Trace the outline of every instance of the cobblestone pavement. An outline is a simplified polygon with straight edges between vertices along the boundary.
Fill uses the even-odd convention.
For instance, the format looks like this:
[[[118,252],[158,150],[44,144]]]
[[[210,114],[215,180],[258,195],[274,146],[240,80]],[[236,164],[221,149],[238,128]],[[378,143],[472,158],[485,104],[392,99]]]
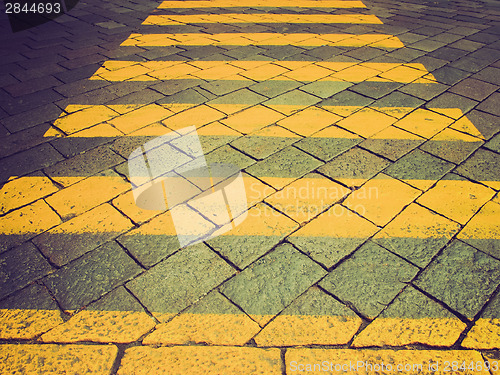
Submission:
[[[500,3],[493,1],[284,0],[112,1],[82,0],[69,14],[33,29],[13,34],[3,21],[0,87],[0,373],[131,374],[199,374],[388,373],[500,373]],[[152,138],[195,124],[208,162],[230,162],[242,169],[249,209],[245,222],[223,235],[180,250],[170,212],[141,210],[134,204],[126,161],[132,151]]]

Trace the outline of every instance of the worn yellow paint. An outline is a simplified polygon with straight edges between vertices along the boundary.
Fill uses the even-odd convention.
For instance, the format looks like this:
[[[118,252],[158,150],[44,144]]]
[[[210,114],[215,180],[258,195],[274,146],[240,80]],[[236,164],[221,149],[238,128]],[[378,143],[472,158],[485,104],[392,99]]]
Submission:
[[[206,8],[221,7],[225,8],[230,7],[293,7],[316,8],[366,8],[362,1],[342,0],[324,0],[320,1],[312,0],[275,0],[271,3],[263,0],[246,0],[242,1],[228,0],[201,0],[191,1],[163,1],[158,7],[158,9],[177,8]]]
[[[310,220],[350,193],[350,190],[320,175],[315,178],[312,174],[293,182],[281,190],[268,197],[265,201],[297,222],[302,223]]]
[[[11,210],[25,205],[47,196],[59,190],[52,182],[50,179],[41,173],[34,173],[34,174],[22,177],[11,179],[2,186],[0,188],[0,214],[4,214]]]
[[[188,15],[151,15],[146,18],[142,25],[158,25],[162,26],[169,25],[210,23],[229,23],[233,24],[244,23],[332,23],[381,24],[382,22],[374,15],[352,14],[333,15],[329,14],[263,14],[227,13],[225,14],[210,14]]]
[[[140,128],[162,120],[174,114],[173,112],[163,107],[156,104],[150,104],[114,118],[107,122],[125,134],[131,133],[131,132]],[[169,131],[165,128],[165,133]]]
[[[341,117],[323,109],[318,107],[313,106],[302,110],[277,122],[277,124],[298,134],[304,136],[310,136],[320,130],[341,120]]]
[[[426,318],[414,319],[405,317],[399,318],[378,318],[370,324],[357,336],[353,342],[353,347],[383,346],[387,345],[392,346],[403,346],[413,344],[423,344],[448,347],[454,344],[459,337],[461,333],[466,327],[465,323],[461,322],[458,318]]]
[[[44,200],[40,199],[26,206],[8,213],[0,218],[0,234],[7,235],[23,235],[30,234],[34,235],[45,231],[59,224],[62,220]]]
[[[58,325],[62,324],[63,322],[60,311],[55,310],[19,309],[10,309],[0,309],[0,339],[32,339]]]
[[[150,210],[144,210],[138,207],[135,203],[132,190],[129,190],[112,200],[112,205],[125,214],[129,218],[134,222],[139,224],[149,220],[160,213],[160,211]]]
[[[391,373],[402,373],[410,375],[431,373],[435,375],[451,374],[451,362],[456,361],[461,365],[464,360],[467,364],[479,362],[483,364],[483,358],[479,352],[470,350],[380,350],[329,349],[292,348],[287,350],[285,357],[287,373],[314,374],[344,374],[349,371],[358,374]],[[458,372],[465,375],[474,374],[484,374],[484,371],[466,370]],[[434,365],[438,363],[437,371],[429,370],[429,362]],[[382,363],[387,368],[389,364],[393,371],[381,370]],[[445,360],[450,364],[448,371],[445,370]],[[327,368],[321,369],[323,362]],[[398,365],[402,367],[398,371]],[[333,366],[331,372],[329,366]]]
[[[65,116],[60,117],[54,122],[54,126],[61,130],[67,134],[71,134],[84,129],[89,128],[94,125],[104,122],[119,115],[119,114],[106,106],[91,106],[71,113]]]
[[[425,138],[431,138],[436,134],[451,124],[453,120],[440,114],[434,112],[434,107],[432,110],[422,109],[417,109],[395,123],[394,125],[408,131],[416,134]]]
[[[464,180],[439,180],[436,185],[421,196],[417,202],[461,224],[465,224],[482,206],[494,196],[494,191],[479,184]]]
[[[68,217],[72,215],[77,215],[113,198],[130,189],[130,184],[121,177],[115,174],[115,176],[94,176],[86,178],[76,183],[57,192],[46,199],[47,203],[62,217]]]
[[[421,193],[419,190],[415,189],[400,181],[383,174],[381,174],[367,181],[359,190],[355,191],[345,200],[344,205],[364,217],[378,225],[383,226],[393,219],[402,209],[418,197]]]
[[[173,344],[206,343],[214,345],[243,345],[251,339],[261,328],[245,314],[223,314],[183,313],[173,318],[169,323],[158,325],[156,330],[150,334],[143,340],[143,344],[148,345]]]
[[[493,318],[489,319],[481,318],[475,322],[475,324],[462,343],[463,347],[477,349],[496,349],[500,348],[500,318]],[[500,361],[498,361],[498,362],[500,366]]]
[[[350,47],[372,46],[378,48],[389,49],[400,48],[404,46],[403,44],[397,37],[385,34],[367,34],[370,36],[350,34],[326,34],[300,33],[290,34],[268,33],[242,33],[220,34],[144,34],[132,33],[120,46],[161,47],[179,45],[190,46],[213,45],[227,46],[266,45],[287,45],[291,44],[299,46],[319,46],[326,45]],[[126,80],[144,73],[143,69],[135,68],[137,69],[125,71],[122,73]],[[429,74],[428,78],[433,80],[433,76]],[[417,75],[417,78],[425,74]]]
[[[452,124],[449,127],[457,130],[462,131],[476,137],[484,140],[485,138],[472,122],[465,116],[463,116]]]
[[[379,76],[396,82],[403,83],[409,83],[421,77],[426,74],[427,74],[427,70],[416,69],[412,67],[408,66],[399,66],[384,72]]]
[[[26,374],[65,374],[69,375],[94,374],[98,375],[109,374],[115,359],[118,352],[118,347],[111,345],[51,345],[47,344],[43,345],[19,344],[2,344],[0,347],[0,373],[5,374],[23,373]]]
[[[83,310],[74,315],[66,323],[57,326],[40,337],[43,342],[72,343],[87,341],[102,343],[129,343],[137,340],[142,336],[155,327],[155,321],[144,312],[128,311],[103,311]]]
[[[487,202],[481,209],[467,224],[461,232],[459,233],[458,238],[467,240],[468,239],[500,239],[500,204],[492,202]]]
[[[280,360],[280,350],[275,348],[271,349],[266,349],[246,347],[202,346],[175,346],[158,348],[144,347],[134,347],[126,350],[118,371],[118,375],[179,374],[220,374],[229,375],[233,374],[250,375],[260,374],[281,375]]]
[[[187,126],[200,126],[219,120],[227,116],[225,114],[217,110],[206,105],[201,105],[196,107],[190,108],[186,110],[176,114],[162,121],[164,125],[173,130],[181,129]]]
[[[378,233],[374,237],[374,239],[383,238],[435,238],[445,237],[450,239],[461,228],[458,224],[448,219],[436,214],[429,210],[416,204],[412,203],[406,208],[392,221],[387,225]]]
[[[355,133],[363,137],[369,137],[377,133],[395,123],[396,119],[387,115],[369,108],[360,110],[346,118],[338,122],[337,125]]]
[[[359,317],[330,316],[326,315],[278,315],[275,319],[268,324],[264,328],[255,338],[257,345],[262,346],[284,346],[307,345],[337,345],[346,344],[355,334],[362,322]]]
[[[253,132],[266,126],[274,123],[285,117],[284,115],[270,108],[260,105],[256,105],[235,114],[231,115],[226,118],[221,120],[222,123],[244,134],[248,134]]]

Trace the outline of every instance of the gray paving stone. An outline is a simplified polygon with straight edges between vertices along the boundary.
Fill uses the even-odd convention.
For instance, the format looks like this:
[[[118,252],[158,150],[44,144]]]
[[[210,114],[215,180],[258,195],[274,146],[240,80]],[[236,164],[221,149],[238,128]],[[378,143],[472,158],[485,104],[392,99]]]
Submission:
[[[309,94],[297,89],[294,89],[264,102],[263,104],[271,107],[274,105],[285,105],[308,106],[313,105],[321,101],[321,99],[315,96]]]
[[[498,89],[498,86],[472,78],[468,78],[451,87],[450,91],[457,94],[479,101],[483,100],[491,94]]]
[[[311,94],[315,95],[324,99],[329,97],[340,92],[349,87],[352,86],[352,83],[347,82],[317,81],[300,87],[300,91],[301,90]]]
[[[228,145],[224,145],[205,155],[208,164],[215,163],[219,163],[232,164],[237,166],[241,169],[244,169],[255,163],[255,160],[244,154],[240,152],[234,148]]]
[[[497,116],[500,116],[500,107],[498,104],[500,100],[500,93],[496,92],[480,103],[477,107],[478,110],[484,111]]]
[[[482,81],[494,84],[495,85],[500,85],[500,78],[498,78],[500,74],[500,68],[488,67],[479,72],[479,73],[474,74],[473,78],[476,78],[481,80]]]
[[[362,107],[367,106],[373,102],[374,100],[358,94],[348,90],[345,90],[323,101],[319,104],[322,106],[358,106]]]
[[[344,183],[350,185],[354,183],[352,180],[361,183],[371,178],[389,165],[389,162],[373,154],[358,147],[355,147],[338,156],[317,170],[333,179]]]
[[[424,101],[407,94],[403,93],[399,91],[394,91],[380,99],[371,104],[370,107],[375,108],[389,108],[393,111],[389,114],[395,117],[400,118],[407,114],[408,110],[403,109],[398,111],[398,108],[402,107],[409,108],[417,108],[421,106],[424,102]]]
[[[461,58],[448,65],[451,67],[459,69],[472,73],[476,73],[480,71],[484,68],[489,65],[489,62],[484,60],[472,57],[469,55]]]
[[[353,134],[351,138],[306,137],[295,144],[296,147],[324,161],[329,161],[335,157],[359,144],[363,139]]]
[[[209,100],[204,96],[195,90],[191,88],[179,92],[172,95],[166,96],[155,102],[161,104],[181,103],[200,104],[204,103]]]
[[[253,165],[245,170],[253,176],[259,177],[266,181],[266,178],[277,178],[275,177],[290,179],[299,178],[318,167],[323,163],[309,155],[291,146],[290,146]],[[282,180],[281,182],[274,182],[270,184],[275,187],[284,187]]]
[[[46,277],[43,281],[55,297],[63,309],[68,310],[75,310],[85,306],[142,272],[142,270],[125,252],[120,246],[113,242],[105,245],[85,255]]]
[[[60,116],[62,112],[60,108],[55,105],[51,103],[49,104],[32,109],[26,111],[19,114],[2,119],[2,124],[12,133],[27,129],[46,122],[51,122],[56,119]]]
[[[151,86],[151,88],[165,95],[172,95],[195,86],[199,85],[205,81],[197,79],[183,79],[181,80],[170,80],[166,82],[162,82]]]
[[[85,310],[92,311],[115,311],[132,312],[130,311],[139,312],[144,312],[143,308],[137,300],[122,286],[120,286],[110,292],[100,299],[95,302],[91,303]]]
[[[415,281],[415,285],[432,295],[471,320],[481,309],[500,282],[500,262],[460,241],[455,241],[447,247]]]
[[[500,153],[500,134],[498,134],[493,138],[488,142],[483,146],[489,149],[497,152]]]
[[[404,86],[399,89],[399,91],[412,95],[425,100],[429,100],[435,97],[448,89],[447,85],[436,82],[430,83],[411,83]]]
[[[385,173],[397,179],[404,180],[408,183],[418,188],[425,190],[434,184],[434,182],[440,179],[455,167],[453,164],[437,158],[418,149],[406,155],[384,170]]]
[[[367,242],[355,252],[353,256],[342,263],[332,271],[320,282],[321,286],[347,304],[351,304],[366,317],[372,318],[378,315],[392,300],[418,272],[418,268],[406,262],[373,242]]]
[[[27,242],[0,255],[0,299],[22,288],[36,280],[52,272],[53,268],[45,259],[32,243]]]
[[[398,159],[407,154],[425,141],[426,140],[422,138],[418,139],[390,139],[368,138],[361,143],[360,146],[371,151],[376,154],[384,157],[393,161]]]
[[[214,80],[199,84],[201,85],[199,86],[204,89],[217,96],[224,95],[249,86],[253,84],[253,80],[252,82],[241,80]]]
[[[478,139],[474,141],[470,139],[466,141],[462,140],[444,140],[437,138],[441,135],[439,134],[429,140],[420,147],[420,149],[446,160],[456,164],[459,164],[466,159],[478,148],[484,143]]]
[[[239,104],[254,105],[262,102],[267,99],[266,97],[258,94],[246,88],[244,88],[233,92],[216,98],[212,100],[207,103],[208,105],[215,104]]]
[[[468,52],[463,50],[447,46],[438,49],[434,51],[429,54],[432,58],[433,57],[448,61],[454,61],[466,55]]]
[[[275,97],[283,93],[294,89],[302,85],[301,83],[294,81],[275,81],[269,80],[267,81],[263,81],[258,83],[251,86],[251,90],[271,98]]]
[[[499,167],[500,163],[500,155],[491,151],[483,149],[479,149],[475,153],[456,169],[456,172],[475,181],[479,181],[498,190],[500,183],[500,171]]]
[[[370,82],[366,81],[357,84],[349,89],[363,95],[376,99],[382,98],[384,96],[390,93],[398,88],[402,86],[402,84],[394,82]]]
[[[471,73],[458,69],[446,66],[436,70],[432,72],[433,76],[436,78],[437,82],[449,85],[453,85],[464,79],[471,75]]]
[[[466,113],[476,106],[478,103],[477,101],[453,94],[453,93],[446,92],[426,103],[426,108],[459,108],[464,115]]]
[[[221,292],[244,310],[247,314],[261,316],[257,318],[259,324],[264,324],[281,311],[297,297],[326,274],[322,268],[307,257],[288,244],[279,246],[273,251],[257,261],[222,286]]]
[[[150,311],[154,313],[175,314],[181,311],[195,302],[200,298],[234,274],[235,270],[226,263],[204,244],[198,244],[183,249],[150,269],[142,275],[127,283],[127,287],[141,302]]]

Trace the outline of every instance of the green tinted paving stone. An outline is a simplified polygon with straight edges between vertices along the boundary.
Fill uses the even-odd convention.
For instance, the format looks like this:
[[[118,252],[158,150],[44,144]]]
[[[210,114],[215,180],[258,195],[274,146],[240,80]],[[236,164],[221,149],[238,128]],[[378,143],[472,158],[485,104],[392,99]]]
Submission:
[[[258,94],[246,88],[243,88],[238,90],[222,96],[219,96],[215,99],[214,99],[207,103],[208,105],[217,104],[225,104],[254,105],[262,102],[267,99],[266,97]]]
[[[430,188],[435,182],[440,179],[454,167],[453,163],[449,163],[417,149],[404,156],[386,169],[383,172],[397,179],[403,180],[413,186],[423,190]]]
[[[378,99],[390,93],[403,85],[395,82],[366,82],[366,81],[357,84],[349,89],[366,96],[376,99]]]
[[[355,147],[337,157],[318,169],[322,173],[349,186],[360,186],[361,184],[374,176],[389,165],[389,162],[365,150]]]
[[[282,188],[291,181],[288,180],[299,178],[318,167],[323,163],[311,156],[291,146],[290,146],[253,165],[246,169],[246,172],[267,182],[272,186],[276,188]]]
[[[475,110],[472,111],[451,125],[450,126],[451,128],[466,132],[466,133],[470,132],[470,124],[471,122],[474,126],[480,133],[484,139],[488,140],[500,130],[499,121],[499,117],[491,114]]]
[[[500,134],[498,134],[489,141],[484,146],[489,149],[497,152],[500,153]]]
[[[222,286],[221,292],[255,319],[261,325],[266,323],[307,289],[327,273],[320,266],[298,251],[290,243],[279,246],[273,251],[257,261]]]
[[[479,181],[497,190],[500,189],[500,155],[491,151],[483,149],[479,149],[473,155],[457,168],[456,172],[475,181]]]
[[[63,309],[68,310],[76,310],[90,303],[116,287],[140,273],[142,270],[125,252],[119,245],[113,242],[105,245],[91,252],[84,255],[78,259],[46,277],[43,281],[55,297]]]
[[[460,241],[455,241],[446,248],[415,281],[415,285],[442,301],[455,310],[469,318],[473,318],[481,309],[500,282],[500,261],[489,256]]]
[[[204,96],[193,89],[188,89],[171,95],[167,96],[155,102],[159,104],[184,103],[199,104],[205,103],[208,99]]]
[[[253,157],[261,160],[282,149],[300,140],[302,138],[295,134],[279,126],[271,125],[246,136],[240,138],[231,143],[232,146]]]
[[[321,102],[319,106],[356,106],[363,107],[367,106],[374,101],[374,100],[350,91],[345,90]]]
[[[459,224],[434,213],[428,209],[415,204],[411,204],[381,231],[374,236],[373,241],[418,266],[424,268],[441,249],[445,246],[454,234],[458,232],[460,228]]]
[[[45,259],[32,243],[27,242],[5,253],[0,256],[0,298],[4,297],[20,289],[51,272],[53,268]]]
[[[360,143],[363,139],[357,135],[346,131],[336,126],[331,126],[316,133],[311,137],[306,137],[295,144],[296,147],[310,154],[311,154],[324,161],[328,161],[351,148]]]
[[[425,141],[425,139],[416,135],[410,133],[396,127],[392,126],[386,128],[370,137],[361,143],[360,146],[382,156],[394,161],[398,159],[417,147]]]
[[[419,148],[448,161],[458,164],[464,160],[483,144],[483,141],[477,138],[459,132],[448,128],[441,131]]]
[[[224,95],[242,88],[247,87],[253,83],[252,81],[238,80],[217,80],[201,83],[200,87],[208,91],[213,94],[218,95]]]
[[[150,312],[164,314],[176,314],[193,303],[203,295],[211,290],[235,273],[234,269],[230,266],[204,244],[198,244],[183,249],[150,269],[139,277],[127,283],[127,287]]]
[[[285,93],[271,99],[263,103],[265,105],[270,107],[283,105],[292,106],[300,106],[301,109],[306,106],[313,105],[321,101],[321,99],[315,96],[306,93],[297,89],[293,90]],[[277,107],[276,109],[281,112],[281,108]]]
[[[353,256],[342,263],[329,274],[319,285],[343,301],[351,304],[366,317],[376,317],[383,309],[404,287],[418,272],[418,268],[406,262],[373,242],[368,242],[355,252]]]
[[[412,109],[420,107],[424,102],[424,101],[409,95],[407,95],[398,91],[395,91],[384,97],[376,101],[370,105],[371,108],[378,109],[383,112],[395,117],[401,118],[412,110]]]
[[[439,112],[440,107],[445,111],[450,108],[457,108],[461,110],[462,114],[458,114],[458,111],[451,113],[445,113],[449,116],[458,119],[461,115],[466,113],[478,104],[478,102],[474,100],[470,99],[454,94],[446,92],[426,103],[426,108],[432,109],[435,111]]]
[[[205,155],[208,164],[215,163],[220,163],[233,164],[237,166],[241,169],[243,169],[255,163],[254,160],[228,145],[225,145]]]
[[[318,96],[322,98],[327,98],[342,91],[348,87],[352,86],[352,83],[346,82],[322,81],[318,81],[306,85],[301,87],[300,90],[304,91],[311,94]]]
[[[302,85],[301,83],[293,81],[277,81],[270,80],[264,81],[258,83],[251,86],[250,89],[258,93],[266,96],[272,98],[283,93],[294,89]]]
[[[449,86],[436,82],[429,81],[429,83],[411,83],[404,86],[398,90],[411,95],[412,95],[425,100],[429,100],[447,90]]]

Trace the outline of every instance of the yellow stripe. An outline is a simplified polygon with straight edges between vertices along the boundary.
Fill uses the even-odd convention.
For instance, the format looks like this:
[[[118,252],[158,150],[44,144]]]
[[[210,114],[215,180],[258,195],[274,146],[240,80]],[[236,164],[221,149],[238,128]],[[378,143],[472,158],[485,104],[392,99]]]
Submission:
[[[398,38],[391,35],[383,34],[364,35],[346,34],[320,34],[304,33],[290,34],[268,33],[236,33],[214,34],[144,34],[132,33],[120,46],[129,46],[156,47],[181,45],[190,46],[215,45],[224,45],[228,46],[235,45],[239,46],[256,45],[275,45],[320,46],[328,45],[339,46],[352,46],[356,47],[373,43],[373,47],[384,48],[401,48],[405,46]],[[382,40],[376,43],[375,39]]]
[[[326,23],[371,24],[383,24],[375,15],[351,14],[342,15],[300,14],[235,14],[217,14],[195,15],[152,15],[147,17],[142,25],[172,25],[202,23],[229,23],[233,24],[244,23]]]
[[[351,1],[343,0],[339,1],[331,0],[324,0],[320,1],[314,0],[299,0],[295,1],[291,0],[276,0],[272,2],[261,0],[236,1],[230,0],[202,1],[164,1],[159,5],[158,9],[175,8],[193,8],[232,7],[295,7],[318,8],[367,8],[361,1]]]
[[[431,78],[423,64],[417,63],[366,63],[355,65],[351,63],[333,62],[309,62],[298,68],[294,66],[293,62],[217,61],[198,61],[194,62],[178,61],[152,61],[139,63],[131,61],[107,61],[94,74],[89,80],[105,80],[114,82],[128,80],[138,77],[133,80],[163,80],[184,79],[265,81],[270,79],[278,81],[297,81],[306,82],[319,80],[326,81],[337,81],[360,82],[365,81],[410,83],[427,74]]]

